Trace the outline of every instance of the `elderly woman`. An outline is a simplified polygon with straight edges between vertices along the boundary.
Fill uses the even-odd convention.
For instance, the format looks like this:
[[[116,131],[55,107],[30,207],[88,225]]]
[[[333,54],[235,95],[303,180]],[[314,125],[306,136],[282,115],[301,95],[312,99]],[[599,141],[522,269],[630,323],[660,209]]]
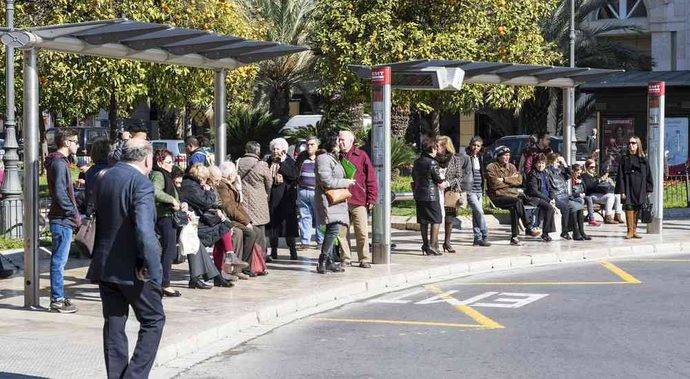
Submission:
[[[187,203],[189,207],[199,218],[198,235],[202,245],[195,258],[197,263],[203,267],[203,271],[191,272],[190,288],[199,288],[199,280],[202,275],[208,279],[212,277],[216,286],[229,287],[234,286],[222,276],[202,246],[212,246],[231,230],[224,222],[224,214],[220,210],[216,192],[211,187],[208,183],[210,176],[210,172],[208,168],[200,164],[195,164],[190,168],[187,176],[183,179],[180,191],[180,200]],[[190,260],[190,271],[195,266]]]
[[[570,169],[562,156],[556,153],[551,153],[547,155],[548,166],[546,170],[549,178],[551,197],[554,201],[556,206],[560,211],[562,215],[561,223],[562,227],[561,238],[568,240],[573,239],[577,241],[588,240],[592,239],[584,232],[584,205],[572,199],[568,192],[570,180]],[[572,238],[568,235],[570,231],[574,232]]]
[[[251,263],[251,252],[257,238],[257,234],[249,216],[242,206],[241,189],[241,185],[235,164],[227,160],[219,166],[223,177],[215,187],[220,197],[220,206],[230,220],[233,234],[233,244],[236,251],[241,251],[241,257],[242,261]],[[238,277],[244,278],[240,272],[234,272]]]
[[[269,148],[271,153],[267,160],[273,183],[270,192],[269,205],[270,221],[265,231],[270,241],[271,252],[270,258],[277,259],[277,250],[279,238],[284,237],[290,252],[290,260],[298,260],[295,238],[299,236],[296,209],[298,171],[294,159],[287,154],[288,144],[284,138],[276,138],[270,142]]]
[[[451,237],[454,217],[457,221],[457,209],[459,201],[461,197],[463,177],[464,174],[463,167],[467,158],[456,154],[454,146],[451,139],[447,136],[439,136],[436,140],[437,153],[435,158],[443,174],[441,175],[449,185],[443,192],[445,213],[444,220],[445,228],[443,250],[449,253],[456,253],[455,249],[451,246]]]
[[[336,204],[330,204],[326,195],[329,190],[346,189],[354,184],[354,180],[346,179],[343,167],[337,158],[338,152],[338,134],[333,132],[327,136],[322,145],[322,149],[317,152],[316,165],[316,202],[317,218],[321,224],[327,226],[317,266],[317,272],[324,275],[327,271],[336,272],[341,272],[345,269],[339,264],[334,252],[334,246],[341,227],[349,225],[349,214],[347,201],[343,201]]]
[[[259,156],[261,149],[259,143],[254,141],[249,141],[245,146],[245,155],[237,160],[237,171],[242,184],[242,196],[243,200],[242,204],[253,226],[256,230],[257,237],[257,241],[264,251],[266,251],[265,235],[265,227],[270,221],[270,217],[268,203],[268,196],[272,186],[273,179],[267,163],[261,160]]]

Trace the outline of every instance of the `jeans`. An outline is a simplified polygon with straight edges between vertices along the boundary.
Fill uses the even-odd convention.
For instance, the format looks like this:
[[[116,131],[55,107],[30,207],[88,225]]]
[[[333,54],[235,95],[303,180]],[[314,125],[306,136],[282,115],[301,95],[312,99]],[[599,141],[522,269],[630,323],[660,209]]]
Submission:
[[[488,238],[488,233],[485,216],[484,217],[483,208],[482,193],[477,193],[471,192],[467,194],[467,199],[470,207],[472,211],[472,217],[474,240],[476,241],[483,240]]]
[[[317,245],[323,243],[323,234],[318,226],[315,211],[315,191],[311,189],[300,188],[298,192],[297,202],[299,217],[300,243],[307,246],[310,242],[315,229]]]
[[[64,269],[68,260],[73,231],[72,227],[62,225],[54,222],[50,222],[50,230],[52,238],[52,250],[50,266],[51,301],[57,301],[64,300],[65,296],[63,282]]]

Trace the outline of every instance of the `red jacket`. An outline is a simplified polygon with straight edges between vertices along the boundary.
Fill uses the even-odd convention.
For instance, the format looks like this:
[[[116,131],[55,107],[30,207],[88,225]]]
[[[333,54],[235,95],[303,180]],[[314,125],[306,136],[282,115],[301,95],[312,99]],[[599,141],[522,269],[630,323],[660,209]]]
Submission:
[[[366,206],[376,203],[378,191],[377,186],[377,180],[375,170],[367,153],[359,148],[354,147],[348,152],[341,155],[356,166],[357,170],[355,176],[355,184],[349,188],[352,196],[348,201],[348,205],[359,206]]]

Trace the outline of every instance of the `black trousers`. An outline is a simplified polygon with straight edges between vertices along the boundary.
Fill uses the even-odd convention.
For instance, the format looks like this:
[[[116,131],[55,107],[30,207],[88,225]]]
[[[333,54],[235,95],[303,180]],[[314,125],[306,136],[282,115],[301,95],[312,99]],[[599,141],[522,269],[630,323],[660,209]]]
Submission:
[[[173,262],[177,254],[177,230],[173,222],[171,217],[162,217],[157,220],[156,225],[156,233],[160,236],[160,240],[162,249],[161,261],[162,265],[162,287],[170,287],[170,276]]]
[[[495,206],[504,209],[509,210],[511,222],[511,233],[512,237],[517,237],[519,234],[519,227],[518,220],[522,219],[524,227],[529,227],[530,223],[526,218],[524,204],[522,198],[503,196],[498,196],[491,199]]]
[[[132,286],[101,282],[99,286],[104,318],[103,341],[107,378],[147,378],[151,369],[157,352],[165,322],[165,316],[162,301],[162,290],[158,285],[151,282],[139,282]],[[125,326],[128,318],[130,305],[131,306],[140,325],[137,342],[131,360],[128,359],[128,340],[125,331]]]
[[[539,216],[543,222],[542,229],[542,233],[545,234],[551,233],[555,231],[555,211],[552,205],[548,202],[542,199],[532,199],[531,201],[534,206],[538,208]]]

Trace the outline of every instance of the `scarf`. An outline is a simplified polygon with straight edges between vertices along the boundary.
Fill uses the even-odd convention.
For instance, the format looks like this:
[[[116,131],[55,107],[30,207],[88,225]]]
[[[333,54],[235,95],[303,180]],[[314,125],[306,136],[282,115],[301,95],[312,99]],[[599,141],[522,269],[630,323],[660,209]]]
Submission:
[[[176,192],[175,188],[171,173],[161,168],[157,165],[155,165],[153,169],[153,171],[155,171],[159,172],[163,175],[164,179],[164,192],[169,195],[174,197]]]
[[[452,159],[453,155],[452,153],[446,152],[446,154],[437,154],[435,158],[436,160],[442,168],[447,168],[451,159]]]

